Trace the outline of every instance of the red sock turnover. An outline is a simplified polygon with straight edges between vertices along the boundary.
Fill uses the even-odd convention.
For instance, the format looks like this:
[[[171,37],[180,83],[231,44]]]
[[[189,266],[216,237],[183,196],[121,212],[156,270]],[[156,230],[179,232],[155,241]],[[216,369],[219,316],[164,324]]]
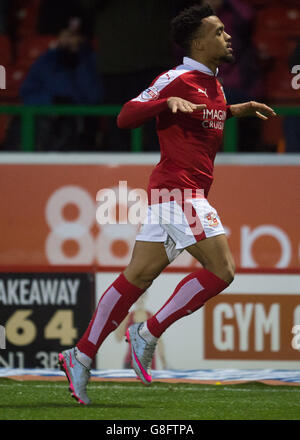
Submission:
[[[157,313],[147,321],[147,326],[151,334],[158,338],[172,323],[185,316],[197,310],[210,298],[216,295],[225,289],[228,285],[228,284],[208,270],[204,269],[201,269],[188,275],[177,285],[173,294]]]

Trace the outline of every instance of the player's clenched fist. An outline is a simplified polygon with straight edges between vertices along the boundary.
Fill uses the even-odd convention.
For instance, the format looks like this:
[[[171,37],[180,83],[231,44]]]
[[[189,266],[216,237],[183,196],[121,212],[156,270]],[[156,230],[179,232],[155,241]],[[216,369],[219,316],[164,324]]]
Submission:
[[[168,106],[172,112],[173,113],[177,113],[178,110],[185,113],[191,113],[196,110],[200,110],[204,108],[206,108],[206,104],[195,104],[188,101],[182,98],[178,97],[171,97],[167,99]]]

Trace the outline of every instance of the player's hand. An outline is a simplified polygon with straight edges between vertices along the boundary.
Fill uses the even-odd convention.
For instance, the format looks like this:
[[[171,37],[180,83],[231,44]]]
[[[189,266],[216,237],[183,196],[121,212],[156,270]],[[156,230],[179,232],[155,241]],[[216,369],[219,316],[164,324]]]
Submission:
[[[231,105],[230,108],[232,115],[236,117],[243,117],[256,116],[262,120],[266,120],[270,117],[272,117],[276,116],[276,114],[274,110],[266,105],[265,104],[253,101],[252,101],[244,103]]]
[[[206,108],[206,104],[195,104],[188,101],[179,97],[169,97],[167,101],[168,106],[172,113],[177,113],[177,111],[180,111],[186,113],[191,113],[196,110],[200,110]]]

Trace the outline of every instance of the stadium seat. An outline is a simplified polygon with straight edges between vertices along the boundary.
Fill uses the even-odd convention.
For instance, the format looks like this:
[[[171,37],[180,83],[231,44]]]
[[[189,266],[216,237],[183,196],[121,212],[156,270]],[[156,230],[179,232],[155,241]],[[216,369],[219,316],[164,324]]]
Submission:
[[[14,17],[18,31],[17,32],[18,36],[22,37],[32,35],[37,32],[37,23],[39,11],[40,4],[41,0],[14,0]]]
[[[14,99],[18,99],[19,93],[19,89],[26,75],[27,71],[23,66],[13,65],[12,66],[8,66],[6,70],[6,90],[2,90],[1,93],[1,100]]]
[[[280,31],[274,30],[261,30],[253,35],[253,40],[254,44],[257,49],[258,55],[261,60],[267,60],[271,58],[284,60],[288,60],[295,48],[297,43],[297,39],[287,34]]]
[[[35,60],[43,53],[50,48],[55,46],[56,42],[56,37],[49,35],[37,35],[32,37],[24,38],[20,41],[17,47],[17,63],[19,66],[30,67]]]
[[[8,36],[4,35],[0,35],[0,41],[1,55],[1,59],[0,64],[4,66],[7,66],[11,64],[12,60],[12,53],[11,42]]]
[[[36,59],[50,47],[54,47],[56,41],[55,37],[46,35],[29,37],[21,39],[17,47],[17,59],[15,64],[8,66],[6,73],[7,90],[1,91],[2,98],[17,98],[19,93],[19,89],[28,71]]]
[[[260,30],[264,29],[265,31],[269,30],[272,31],[276,30],[286,34],[286,36],[300,36],[300,12],[299,7],[295,7],[278,3],[274,5],[272,3],[270,6],[257,11],[256,22],[256,28]]]
[[[269,6],[272,3],[270,2],[274,2],[274,0],[246,0],[249,5],[255,8],[261,8]]]
[[[286,53],[284,46],[284,42],[282,33],[277,33],[273,31],[263,29],[259,29],[254,33],[253,40],[254,44],[257,49],[258,54],[260,59],[265,60],[272,58],[284,57]]]
[[[300,90],[294,90],[292,86],[292,80],[293,76],[290,70],[288,65],[279,61],[275,64],[274,68],[269,71],[266,76],[265,89],[265,95],[269,102],[276,103],[283,103],[288,104],[295,103],[299,103],[300,95]]]

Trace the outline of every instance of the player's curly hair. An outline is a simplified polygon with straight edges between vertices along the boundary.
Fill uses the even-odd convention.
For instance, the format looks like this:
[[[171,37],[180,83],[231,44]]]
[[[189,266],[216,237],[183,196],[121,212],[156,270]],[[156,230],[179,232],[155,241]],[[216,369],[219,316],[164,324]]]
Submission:
[[[199,5],[192,6],[183,10],[171,21],[170,30],[170,34],[171,40],[183,49],[187,53],[189,53],[191,43],[195,36],[195,35],[202,23],[202,19],[208,17],[212,15],[216,15],[214,11],[209,4]]]

